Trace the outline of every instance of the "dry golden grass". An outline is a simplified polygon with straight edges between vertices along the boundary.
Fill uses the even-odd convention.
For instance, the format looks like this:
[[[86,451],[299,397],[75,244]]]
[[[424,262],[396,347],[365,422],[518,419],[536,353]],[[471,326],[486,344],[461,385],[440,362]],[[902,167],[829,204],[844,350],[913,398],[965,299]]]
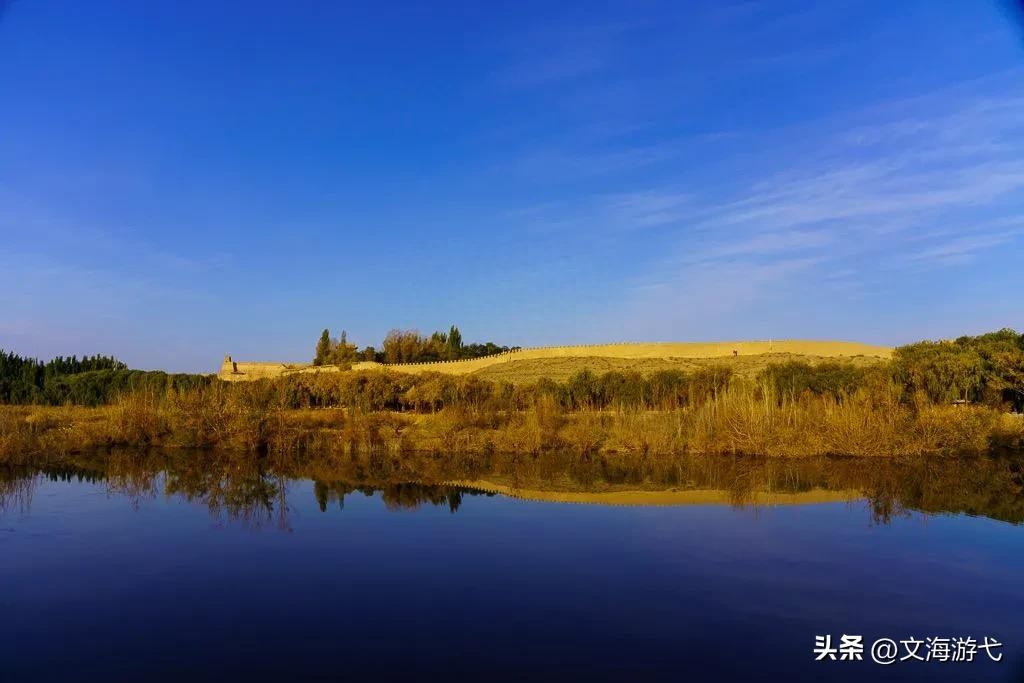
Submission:
[[[356,409],[287,409],[272,385],[254,384],[212,386],[184,394],[153,395],[140,393],[126,395],[110,406],[98,408],[0,406],[0,463],[38,462],[69,453],[113,446],[174,446],[276,454],[320,453],[330,456],[380,451],[394,454],[431,453],[448,458],[464,454],[533,454],[566,452],[585,457],[600,455],[678,456],[688,454],[741,454],[786,457],[837,455],[886,457],[971,453],[1024,448],[1024,419],[988,407],[900,403],[895,392],[870,394],[865,388],[839,399],[828,395],[776,396],[770,385],[740,381],[704,402],[691,407],[668,410],[586,410],[565,412],[551,395],[542,394],[526,409],[451,407],[429,414],[360,411]]]
[[[77,451],[104,447],[112,444],[114,431],[118,428],[118,418],[111,408],[16,406],[0,406],[0,462],[14,463],[43,460]]]

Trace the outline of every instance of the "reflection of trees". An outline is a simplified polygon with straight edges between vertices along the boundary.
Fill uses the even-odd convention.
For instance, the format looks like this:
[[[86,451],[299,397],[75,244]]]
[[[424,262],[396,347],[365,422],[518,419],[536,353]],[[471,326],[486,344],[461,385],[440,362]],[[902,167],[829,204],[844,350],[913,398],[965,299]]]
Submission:
[[[54,465],[41,470],[40,474],[51,481],[78,482],[83,482],[93,484],[104,483],[107,479],[107,474],[104,468],[86,468],[73,465]]]
[[[928,513],[962,513],[974,516],[982,516],[1018,524],[1024,523],[1024,460],[1017,458],[978,458],[969,460],[949,459],[926,459],[922,461],[892,463],[886,472],[873,472],[864,490],[873,507],[875,521],[886,524],[893,516],[916,510]]]
[[[913,510],[931,513],[966,513],[1019,524],[1024,522],[1024,457],[1004,457],[883,459],[877,458],[825,458],[786,459],[716,456],[668,457],[626,456],[584,456],[565,454],[494,459],[491,470],[512,486],[528,489],[589,492],[629,489],[657,490],[674,489],[710,489],[726,491],[734,505],[753,505],[759,494],[808,492],[813,490],[834,491],[860,491],[867,500],[875,523],[886,523]]]
[[[155,498],[159,491],[158,477],[163,459],[151,453],[134,451],[121,451],[109,454],[106,464],[105,479],[108,491],[126,497],[136,509],[143,500]]]
[[[425,503],[434,506],[447,506],[452,513],[456,512],[462,503],[462,491],[448,486],[435,486],[411,483],[389,485],[381,490],[382,498],[387,508],[392,510],[403,509],[414,509]]]
[[[452,513],[456,512],[462,504],[463,495],[487,495],[480,492],[458,487],[413,483],[400,483],[383,485],[378,488],[357,485],[346,482],[326,482],[317,479],[314,483],[314,493],[321,511],[326,511],[329,505],[336,504],[339,509],[343,509],[345,496],[355,492],[359,492],[369,496],[379,491],[388,510],[415,509],[425,504],[436,506],[447,506]]]
[[[69,456],[42,470],[0,468],[0,511],[28,507],[35,481],[41,476],[56,480],[104,483],[110,492],[125,497],[135,505],[160,493],[205,505],[213,515],[260,527],[273,523],[288,529],[288,485],[291,480],[312,480],[316,502],[321,510],[343,505],[347,495],[378,495],[389,510],[414,509],[423,506],[445,506],[455,513],[466,496],[484,494],[456,483],[483,479],[515,488],[555,492],[588,492],[688,490],[724,490],[734,505],[752,505],[766,494],[820,491],[860,491],[867,500],[873,520],[883,524],[910,511],[964,513],[1024,524],[1024,460],[1004,457],[887,459],[777,459],[738,457],[666,457],[560,454],[453,457],[437,454],[387,454],[284,458],[199,451],[169,452],[132,452]]]
[[[211,514],[217,517],[224,515],[231,519],[256,527],[262,527],[276,521],[278,528],[288,529],[287,481],[284,477],[267,471],[259,457],[200,458],[185,459],[166,472],[165,495],[178,495],[191,502],[199,502],[207,506]]]

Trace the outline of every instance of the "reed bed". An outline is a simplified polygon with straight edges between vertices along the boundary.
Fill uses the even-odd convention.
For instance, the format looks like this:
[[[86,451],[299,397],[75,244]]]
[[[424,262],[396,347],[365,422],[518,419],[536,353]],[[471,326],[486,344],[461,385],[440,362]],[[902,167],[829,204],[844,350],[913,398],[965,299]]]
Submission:
[[[499,403],[468,403],[426,413],[364,410],[360,408],[293,409],[286,395],[274,383],[217,384],[185,391],[124,393],[108,406],[95,408],[0,406],[0,461],[11,463],[35,461],[74,452],[115,447],[168,446],[201,449],[214,448],[246,452],[346,454],[373,451],[393,453],[429,452],[446,454],[574,452],[580,455],[630,454],[667,456],[683,454],[747,454],[781,457],[836,455],[885,457],[975,453],[1024,447],[1024,418],[983,406],[917,404],[900,399],[899,392],[860,389],[848,395],[780,394],[767,382],[734,381],[697,404],[663,410],[619,408],[565,410],[553,397],[542,394],[523,408]]]

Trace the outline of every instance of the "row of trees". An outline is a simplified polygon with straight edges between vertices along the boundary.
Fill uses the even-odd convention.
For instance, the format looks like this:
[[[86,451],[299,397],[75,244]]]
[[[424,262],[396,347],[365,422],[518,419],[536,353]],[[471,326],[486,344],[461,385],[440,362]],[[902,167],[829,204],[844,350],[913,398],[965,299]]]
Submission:
[[[98,355],[79,358],[75,356],[67,357],[59,356],[46,362],[33,358],[22,357],[12,352],[0,350],[0,401],[7,403],[26,403],[35,402],[47,385],[54,382],[57,378],[80,373],[107,370],[124,370],[128,366],[112,357]]]
[[[357,351],[356,345],[348,343],[347,334],[343,329],[340,338],[332,338],[329,329],[324,329],[317,343],[313,363],[318,366],[327,365],[335,365],[348,368],[355,360],[376,360],[376,354],[372,347],[368,347],[362,352]],[[364,359],[363,354],[371,356]]]
[[[436,331],[427,337],[414,330],[391,330],[386,336],[379,351],[371,345],[359,350],[357,346],[348,342],[346,332],[342,331],[340,338],[332,338],[329,329],[324,329],[317,343],[313,365],[337,365],[345,368],[358,361],[373,361],[390,364],[446,361],[467,359],[493,355],[518,348],[498,345],[492,342],[465,344],[457,326],[452,325],[448,332]]]
[[[123,362],[109,356],[58,357],[46,362],[0,350],[0,403],[60,405],[68,403],[79,405],[94,406],[108,403],[120,393],[137,390],[149,390],[162,393],[169,389],[186,389],[211,382],[210,376],[186,374],[171,374],[155,371],[129,370]]]

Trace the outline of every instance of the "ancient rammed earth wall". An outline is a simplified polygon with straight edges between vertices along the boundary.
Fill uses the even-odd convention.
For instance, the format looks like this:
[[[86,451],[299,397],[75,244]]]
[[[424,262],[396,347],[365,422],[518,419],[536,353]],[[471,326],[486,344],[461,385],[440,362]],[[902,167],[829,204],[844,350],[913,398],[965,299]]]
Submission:
[[[217,376],[225,381],[248,381],[257,379],[278,377],[301,369],[306,366],[302,364],[288,364],[277,362],[264,362],[234,361],[230,355],[226,355]]]
[[[676,342],[654,343],[628,343],[528,348],[476,359],[407,364],[387,365],[374,362],[353,363],[352,370],[363,370],[383,368],[408,373],[437,372],[449,374],[468,374],[496,364],[531,359],[569,357],[650,358],[705,358],[758,355],[770,353],[781,353],[830,357],[844,357],[861,356],[888,358],[892,352],[890,348],[843,341],[766,340],[754,341],[694,343]],[[293,364],[234,361],[227,355],[217,376],[228,381],[244,381],[296,373],[319,372],[337,372],[338,368],[331,366],[313,366],[309,364]]]

